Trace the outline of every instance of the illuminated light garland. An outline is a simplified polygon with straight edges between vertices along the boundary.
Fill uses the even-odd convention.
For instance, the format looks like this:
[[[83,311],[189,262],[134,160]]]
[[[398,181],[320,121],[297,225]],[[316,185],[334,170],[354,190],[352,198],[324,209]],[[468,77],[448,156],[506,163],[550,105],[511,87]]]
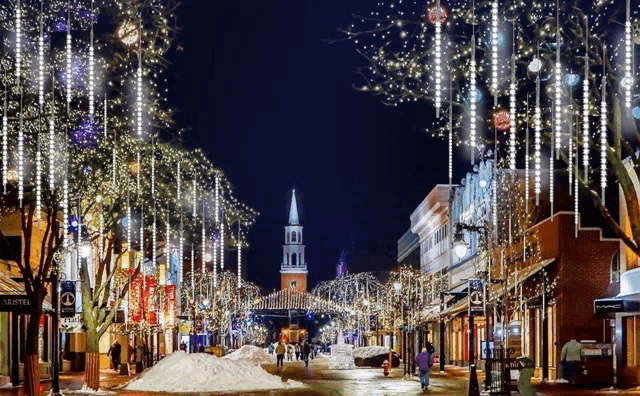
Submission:
[[[218,243],[216,238],[215,236],[213,237],[212,246],[213,270],[213,284],[214,290],[217,289],[217,251]],[[214,297],[215,299],[215,295],[214,293]]]
[[[91,0],[90,17],[90,25],[91,23],[90,32],[89,55],[89,82],[88,80],[89,90],[88,97],[89,103],[89,115],[92,122],[94,118],[95,107],[94,98],[94,34],[93,11],[93,0]]]
[[[452,77],[452,73],[450,73],[450,88],[449,86],[450,91],[449,100],[450,100],[449,107],[449,128],[448,151],[448,169],[449,185],[452,186],[453,170],[453,113],[452,82],[453,78]]]
[[[105,140],[108,136],[108,132],[107,134],[108,128],[108,108],[107,95],[105,92],[103,111],[103,136]]]
[[[36,160],[35,158],[36,164],[36,204],[35,215],[37,219],[38,225],[40,224],[41,215],[42,211],[42,168],[41,170],[42,162],[42,157],[40,139],[39,133],[37,139]]]
[[[55,170],[56,172],[55,156],[55,96],[52,91],[51,114],[49,122],[49,150],[48,154],[49,160],[49,183],[50,191],[53,191],[55,187]]]
[[[201,257],[202,266],[201,270],[203,274],[205,273],[206,265],[205,255],[206,253],[206,233],[205,228],[206,224],[205,205],[204,199],[203,201],[203,208],[202,229],[202,248],[201,246],[202,252],[202,259]]]
[[[579,181],[578,183],[579,175],[579,124],[577,121],[576,134],[576,144],[575,151],[576,149],[575,158],[575,166],[574,170],[575,174],[574,181],[574,220],[575,238],[579,237],[578,236],[579,218],[579,199],[578,195],[579,191]]]
[[[224,254],[225,236],[224,211],[224,207],[222,207],[222,212],[220,226],[220,267],[221,271],[224,271]]]
[[[137,191],[139,195],[141,192],[141,157],[140,150],[138,147],[136,150],[136,175]]]
[[[155,148],[154,139],[152,136],[151,155],[151,194],[154,200],[155,200]]]
[[[43,4],[43,0],[41,0],[40,19],[40,31],[38,41],[38,62],[39,66],[38,71],[38,82],[39,104],[40,112],[41,114],[44,106],[44,67],[45,69],[44,60],[44,21]]]
[[[20,111],[19,122],[18,145],[18,198],[20,202],[20,207],[22,207],[22,201],[24,197],[24,145],[23,112],[23,91],[20,86]]]
[[[72,91],[72,82],[73,78],[72,71],[72,49],[71,26],[71,5],[69,0],[68,5],[67,33],[66,36],[66,81],[66,96],[67,112],[70,112],[70,107]]]
[[[6,189],[8,181],[8,126],[7,105],[8,107],[7,98],[7,91],[5,90],[3,109],[3,114],[2,137],[2,172],[3,192],[6,193]]]
[[[197,218],[197,190],[196,177],[194,174],[193,181],[193,193],[192,198],[193,218],[194,226],[195,226]]]
[[[589,94],[589,43],[588,38],[589,36],[588,19],[585,18],[585,37],[586,37],[584,74],[583,87],[583,154],[583,162],[585,183],[587,183],[589,178],[588,171],[589,173]]]
[[[192,297],[195,302],[195,253],[194,249],[195,239],[194,237],[193,240],[191,251],[191,267],[190,271],[191,279],[191,283]]]
[[[152,241],[152,265],[154,269],[154,271],[157,267],[157,231],[156,204],[155,199],[154,197],[153,208],[153,218]]]
[[[626,7],[625,37],[625,83],[626,87],[625,94],[625,104],[627,109],[631,109],[632,89],[633,84],[632,67],[632,61],[633,51],[631,31],[630,12],[630,0],[627,0]]]
[[[435,78],[436,82],[435,95],[435,99],[436,117],[439,118],[440,111],[441,107],[441,82],[442,76],[441,53],[442,28],[441,24],[440,15],[440,0],[436,0],[436,5],[435,33]]]
[[[167,201],[166,215],[165,224],[166,228],[165,235],[165,256],[167,272],[168,272],[171,264],[171,238],[170,219],[169,202]]]
[[[237,286],[238,290],[240,288],[242,283],[241,272],[241,249],[240,230],[240,226],[239,228],[239,232],[238,236],[237,249]]]
[[[540,97],[540,77],[538,72],[536,79],[536,100],[534,120],[534,190],[536,197],[536,206],[539,206],[539,198],[541,190],[541,120]]]
[[[140,219],[140,223],[139,246],[139,263],[141,270],[143,274],[143,282],[144,280],[144,265],[143,267],[144,261],[144,207],[141,207]]]
[[[559,159],[561,147],[562,115],[561,110],[562,71],[560,59],[561,58],[560,43],[560,32],[559,15],[560,11],[559,0],[557,0],[556,36],[556,46],[555,79],[555,129],[554,127],[555,143],[556,159]]]
[[[181,162],[180,158],[178,158],[177,163],[177,202],[181,207]]]
[[[15,26],[16,30],[16,49],[15,47],[16,57],[15,63],[16,71],[16,75],[17,85],[20,85],[21,76],[22,56],[22,21],[21,0],[17,0],[16,5],[16,22]]]
[[[68,254],[69,246],[69,240],[68,236],[69,228],[69,199],[68,180],[67,173],[65,170],[65,176],[63,182],[63,200],[62,204],[63,212],[63,227],[64,231],[63,240],[63,247],[66,255]],[[66,157],[67,161],[68,161],[68,156]]]
[[[132,246],[132,237],[131,233],[132,225],[132,218],[131,213],[130,196],[129,191],[127,191],[127,218],[126,216],[127,224],[127,232],[126,236],[127,240],[127,251],[131,252],[133,251]]]
[[[219,211],[219,184],[220,182],[219,177],[216,173],[215,180],[215,184],[214,191],[215,189],[214,208],[214,221],[216,230],[220,229],[219,228],[219,222],[220,218]],[[217,254],[218,240],[219,236],[214,236],[214,252],[213,257],[214,277],[215,275],[215,271],[217,271]]]
[[[138,138],[142,137],[142,109],[143,105],[142,100],[143,102],[142,83],[142,56],[141,51],[143,50],[139,46],[138,64],[137,77],[137,107],[136,105],[137,111],[137,126]]]
[[[498,30],[498,0],[494,0],[492,4],[492,38],[491,42],[492,48],[492,57],[491,61],[492,71],[492,86],[494,97],[494,106],[497,106],[498,90],[498,53],[499,49]]]
[[[527,95],[526,118],[525,147],[525,201],[526,213],[528,216],[529,202],[530,184],[529,175],[530,169],[529,146],[529,99]]]
[[[477,92],[476,82],[477,76],[475,54],[475,36],[472,34],[472,45],[470,65],[470,97],[471,97],[470,104],[470,136],[471,158],[471,163],[474,164],[475,160],[476,138],[477,96],[476,98]]]
[[[600,176],[601,196],[602,204],[605,205],[605,192],[607,185],[607,174],[606,176],[607,168],[606,160],[607,137],[607,125],[606,80],[606,46],[603,49],[603,65],[602,86],[601,103],[600,126]]]
[[[100,204],[99,209],[98,207],[99,213],[99,241],[98,239],[99,245],[98,250],[99,258],[99,262],[101,263],[104,257],[104,218],[103,209],[101,204],[102,200],[102,196],[98,196],[97,199],[98,204]]]
[[[516,169],[516,97],[516,88],[515,65],[515,51],[512,56],[511,63],[511,75],[510,98],[510,115],[509,113],[510,120],[509,143],[509,165],[512,172],[512,178]]]
[[[573,110],[572,99],[571,101],[570,116],[571,118],[569,124],[569,128],[570,128],[569,132],[568,151],[568,166],[569,170],[568,174],[569,182],[569,195],[573,195],[573,160],[574,150],[573,143],[574,145],[573,138]]]
[[[179,284],[182,285],[184,277],[184,267],[183,263],[184,259],[184,229],[182,215],[181,216],[180,230],[179,243],[178,251],[179,255]]]

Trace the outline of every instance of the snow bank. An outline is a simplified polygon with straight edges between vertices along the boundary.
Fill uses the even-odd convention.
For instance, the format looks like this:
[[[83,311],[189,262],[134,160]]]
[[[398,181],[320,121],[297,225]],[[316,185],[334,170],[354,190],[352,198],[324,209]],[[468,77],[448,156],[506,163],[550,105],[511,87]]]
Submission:
[[[187,354],[182,351],[177,351],[159,362],[125,387],[127,390],[183,393],[190,392],[211,392],[285,389],[305,386],[301,383],[296,381],[282,382],[281,378],[268,373],[260,367],[244,360],[222,359],[209,354],[199,353]]]
[[[369,346],[365,347],[361,347],[353,349],[353,358],[360,358],[364,359],[369,358],[385,354],[388,355],[389,351],[389,347],[375,346]]]
[[[223,357],[222,359],[240,360],[245,360],[255,364],[272,363],[276,361],[275,356],[267,354],[263,349],[255,346],[249,345],[245,345],[240,348],[232,353],[228,355]]]

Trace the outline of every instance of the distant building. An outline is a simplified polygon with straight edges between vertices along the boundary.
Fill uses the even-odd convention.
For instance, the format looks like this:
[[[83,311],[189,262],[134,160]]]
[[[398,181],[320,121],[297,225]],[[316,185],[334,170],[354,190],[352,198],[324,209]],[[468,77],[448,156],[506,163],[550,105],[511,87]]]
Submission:
[[[343,250],[341,253],[339,260],[336,266],[336,278],[341,278],[347,275],[348,274],[348,270],[347,268],[345,251]]]
[[[407,230],[397,242],[397,263],[401,266],[406,266],[417,269],[420,268],[420,248],[419,237],[410,230]]]
[[[307,265],[305,259],[305,246],[303,243],[303,228],[300,223],[299,218],[298,207],[295,188],[292,192],[288,224],[285,227],[285,243],[283,246],[283,260],[281,266],[281,289],[292,288],[305,292],[307,291]]]

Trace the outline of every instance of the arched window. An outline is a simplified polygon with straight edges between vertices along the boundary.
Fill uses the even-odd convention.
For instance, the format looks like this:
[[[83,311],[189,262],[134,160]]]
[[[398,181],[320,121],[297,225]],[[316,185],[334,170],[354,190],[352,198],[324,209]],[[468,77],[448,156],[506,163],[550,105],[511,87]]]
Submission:
[[[292,232],[292,242],[296,242],[296,232]]]
[[[613,256],[612,258],[610,270],[610,283],[616,283],[620,281],[620,263],[619,254],[617,251]]]
[[[291,258],[291,264],[292,266],[296,266],[297,264],[297,257],[296,253],[292,253]]]

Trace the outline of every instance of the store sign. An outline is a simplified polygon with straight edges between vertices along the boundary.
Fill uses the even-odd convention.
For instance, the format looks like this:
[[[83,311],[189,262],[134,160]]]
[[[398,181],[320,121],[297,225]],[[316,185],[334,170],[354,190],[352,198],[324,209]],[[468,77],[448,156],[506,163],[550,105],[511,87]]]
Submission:
[[[76,286],[74,281],[62,281],[60,287],[60,314],[61,318],[73,318],[76,314]]]
[[[594,310],[595,314],[601,314],[621,312],[635,312],[640,311],[640,301],[628,299],[614,298],[606,298],[602,299],[594,300]]]
[[[191,331],[191,323],[187,321],[183,321],[179,323],[178,328],[178,332],[184,334],[189,334]]]
[[[484,316],[484,292],[483,281],[479,279],[468,279],[468,285],[469,315],[474,316]]]
[[[165,285],[165,292],[164,307],[165,325],[172,327],[175,325],[175,321],[176,295],[176,285]]]
[[[60,331],[67,333],[80,333],[84,332],[82,318],[82,314],[77,314],[72,317],[65,317],[61,318],[60,323]]]
[[[30,297],[26,295],[23,294],[19,295],[0,295],[0,312],[12,312],[25,314],[30,313],[33,307],[32,301]]]

